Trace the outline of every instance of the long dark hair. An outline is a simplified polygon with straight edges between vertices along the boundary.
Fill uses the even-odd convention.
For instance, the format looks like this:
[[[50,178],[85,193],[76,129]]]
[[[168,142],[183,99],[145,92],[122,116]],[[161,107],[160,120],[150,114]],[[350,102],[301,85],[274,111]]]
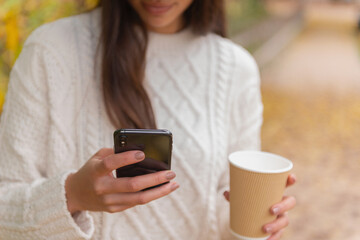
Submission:
[[[100,0],[99,6],[102,6],[102,33],[101,38],[102,58],[102,83],[104,100],[107,113],[113,125],[117,128],[156,128],[155,119],[150,100],[143,86],[143,82],[145,70],[145,58],[148,39],[146,26],[135,11],[130,5],[127,0]],[[221,36],[225,36],[224,0],[194,0],[190,7],[185,11],[184,15],[187,26],[192,28],[193,32],[197,34],[205,34],[209,32],[213,32]]]

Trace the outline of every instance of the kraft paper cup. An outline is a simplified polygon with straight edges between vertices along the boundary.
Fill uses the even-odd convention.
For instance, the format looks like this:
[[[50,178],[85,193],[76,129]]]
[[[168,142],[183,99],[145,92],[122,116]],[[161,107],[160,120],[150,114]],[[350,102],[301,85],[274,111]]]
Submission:
[[[230,171],[230,229],[235,239],[248,240],[264,240],[268,238],[269,234],[264,233],[262,229],[263,225],[275,220],[276,216],[272,215],[270,211],[271,206],[281,201],[286,185],[288,175],[293,166],[291,161],[283,157],[269,153],[257,151],[238,151],[229,155]]]

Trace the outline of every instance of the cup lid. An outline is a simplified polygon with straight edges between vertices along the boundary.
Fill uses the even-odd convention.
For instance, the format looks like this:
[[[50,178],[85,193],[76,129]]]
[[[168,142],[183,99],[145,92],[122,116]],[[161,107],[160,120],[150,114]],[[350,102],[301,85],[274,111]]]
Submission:
[[[281,173],[286,172],[291,170],[294,164],[289,160],[281,156],[271,153],[259,151],[238,151],[230,154],[228,158],[230,163],[231,164],[239,168],[249,171],[261,173]]]

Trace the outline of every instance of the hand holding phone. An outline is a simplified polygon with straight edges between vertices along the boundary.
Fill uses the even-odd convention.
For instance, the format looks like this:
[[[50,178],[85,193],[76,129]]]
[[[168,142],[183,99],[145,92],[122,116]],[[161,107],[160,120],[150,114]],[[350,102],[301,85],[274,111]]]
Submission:
[[[155,173],[132,177],[114,178],[111,174],[113,170],[144,161],[144,154],[139,151],[128,151],[118,154],[114,154],[114,150],[110,148],[103,148],[93,156],[76,172],[68,176],[65,182],[65,187],[68,211],[72,214],[78,211],[86,211],[84,210],[94,211],[119,212],[139,204],[145,204],[156,199],[163,197],[169,194],[179,187],[178,183],[169,181],[175,178],[175,173],[171,171],[160,171]],[[146,191],[141,191],[145,189],[150,189]],[[163,186],[153,188],[160,185]]]

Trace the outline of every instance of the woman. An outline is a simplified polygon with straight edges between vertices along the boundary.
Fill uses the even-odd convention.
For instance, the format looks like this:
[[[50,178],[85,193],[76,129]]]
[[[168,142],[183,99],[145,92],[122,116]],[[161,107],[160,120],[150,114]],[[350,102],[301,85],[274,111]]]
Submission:
[[[260,149],[259,135],[262,119],[262,107],[260,98],[258,70],[254,61],[246,51],[223,38],[224,32],[223,0],[171,0],[167,1],[141,0],[102,0],[99,8],[89,13],[60,20],[40,27],[29,37],[12,71],[8,93],[1,121],[0,143],[0,193],[0,235],[6,239],[222,239],[228,238],[228,203],[221,194],[228,188],[227,154],[236,149]],[[143,160],[145,155],[138,150],[114,155],[112,148],[112,132],[119,127],[128,128],[165,128],[174,132],[173,171],[164,171],[139,177],[115,179],[111,174],[114,169]],[[288,197],[272,208],[277,220],[264,226],[264,230],[272,234],[272,239],[278,239],[287,223],[285,212],[295,205],[294,198]],[[147,191],[140,190],[173,180],[176,172],[178,180]],[[289,177],[289,184],[294,183],[294,177]]]

